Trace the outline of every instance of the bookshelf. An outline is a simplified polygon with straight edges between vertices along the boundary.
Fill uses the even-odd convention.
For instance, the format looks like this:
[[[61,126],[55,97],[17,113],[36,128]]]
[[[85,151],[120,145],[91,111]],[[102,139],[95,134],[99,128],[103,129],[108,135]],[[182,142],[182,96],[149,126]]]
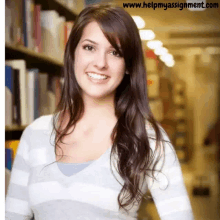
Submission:
[[[189,142],[187,132],[187,128],[186,107],[187,100],[186,99],[186,84],[183,80],[177,79],[176,78],[173,94],[174,94],[175,114],[175,115],[177,119],[176,129],[175,140],[175,144],[177,155],[180,161],[180,162],[184,163],[188,162],[190,153],[189,152]]]
[[[9,43],[5,43],[5,56],[6,60],[13,59],[22,59],[26,60],[27,68],[35,68],[35,67],[39,68],[41,72],[46,72],[50,73],[51,72],[54,74],[60,75],[61,71],[61,69],[63,66],[63,62],[54,58],[48,56],[42,53],[39,53],[32,50],[24,46],[20,45],[14,46],[16,45],[10,45]]]
[[[67,6],[64,0],[64,3],[61,2],[63,1],[53,0],[35,0],[35,4],[41,4],[42,10],[56,10],[59,14],[60,16],[64,16],[68,22],[70,20],[75,20],[77,15],[78,14],[76,9],[72,9]]]
[[[63,66],[63,59],[58,57],[54,57],[50,56],[42,51],[37,53],[36,50],[30,48],[25,46],[20,43],[13,42],[9,42],[5,41],[5,57],[6,61],[9,60],[24,60],[26,64],[27,69],[37,68],[39,70],[39,74],[44,73],[49,74],[47,75],[61,77],[62,70]],[[71,4],[70,1],[62,0],[34,0],[31,2],[35,5],[41,5],[40,11],[55,10],[59,17],[63,16],[66,22],[70,21],[70,22],[75,20],[78,14],[82,7],[82,3],[78,5],[78,0],[73,0]],[[13,124],[5,127],[5,140],[19,140],[23,131],[28,124],[20,126]],[[20,11],[16,9],[16,14],[20,14],[22,16]],[[16,7],[20,7],[16,1],[12,0],[16,2]],[[73,7],[71,9],[68,4],[69,4]],[[21,0],[20,0],[20,4],[23,4]]]
[[[176,73],[174,73],[160,61],[158,65],[157,60],[150,58],[146,57],[146,67],[148,72],[147,76],[147,80],[151,82],[148,86],[148,95],[150,107],[156,119],[162,126],[167,133],[169,137],[175,148],[178,158],[181,163],[186,163],[190,158],[188,134],[187,133],[187,118],[186,109],[187,111],[186,83],[182,80],[177,77]]]

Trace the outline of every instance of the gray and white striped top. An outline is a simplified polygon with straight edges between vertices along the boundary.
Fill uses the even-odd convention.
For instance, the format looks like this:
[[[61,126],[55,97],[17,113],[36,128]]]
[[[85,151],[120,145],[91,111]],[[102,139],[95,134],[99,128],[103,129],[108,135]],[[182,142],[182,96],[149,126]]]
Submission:
[[[42,116],[26,127],[22,135],[13,166],[8,191],[6,198],[6,219],[15,220],[30,220],[34,216],[35,220],[115,220],[117,219],[136,220],[139,205],[135,203],[127,215],[123,210],[119,210],[117,199],[119,193],[122,188],[123,180],[117,172],[115,168],[117,155],[113,157],[112,173],[110,167],[110,159],[111,147],[98,159],[90,163],[80,171],[68,176],[60,169],[56,160],[53,143],[54,143],[55,133],[50,137],[52,130],[52,115]],[[149,176],[141,188],[142,192],[146,194],[148,185],[161,220],[194,220],[191,206],[184,183],[181,168],[178,159],[168,143],[165,143],[165,162],[161,173],[156,174],[158,181],[153,181]],[[146,128],[149,136],[155,135],[154,130],[146,123]],[[149,139],[150,146],[153,151],[155,150],[155,140]],[[170,140],[165,132],[162,128],[165,140]],[[163,161],[160,161],[157,167],[159,168]]]

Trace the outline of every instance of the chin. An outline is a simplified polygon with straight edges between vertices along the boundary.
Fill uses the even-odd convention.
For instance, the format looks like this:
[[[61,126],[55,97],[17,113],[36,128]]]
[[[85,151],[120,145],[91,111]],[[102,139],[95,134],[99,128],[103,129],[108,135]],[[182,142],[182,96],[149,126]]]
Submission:
[[[90,94],[92,93],[88,94],[87,92],[86,96],[91,98],[94,99],[98,99],[96,100],[100,99],[101,100],[102,99],[114,97],[113,93],[109,94],[110,93],[106,94],[99,94],[101,93],[97,94]]]

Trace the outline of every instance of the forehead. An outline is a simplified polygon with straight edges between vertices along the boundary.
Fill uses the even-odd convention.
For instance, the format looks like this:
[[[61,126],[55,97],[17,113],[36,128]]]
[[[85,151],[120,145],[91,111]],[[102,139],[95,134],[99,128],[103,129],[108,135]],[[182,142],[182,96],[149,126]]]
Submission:
[[[99,41],[103,41],[107,44],[110,44],[106,37],[105,36],[97,22],[93,21],[91,22],[90,23],[86,25],[84,29],[81,37],[81,41],[87,39],[93,40],[94,41],[98,43]],[[115,37],[116,42],[119,46],[120,45],[120,41],[119,41],[118,37]]]

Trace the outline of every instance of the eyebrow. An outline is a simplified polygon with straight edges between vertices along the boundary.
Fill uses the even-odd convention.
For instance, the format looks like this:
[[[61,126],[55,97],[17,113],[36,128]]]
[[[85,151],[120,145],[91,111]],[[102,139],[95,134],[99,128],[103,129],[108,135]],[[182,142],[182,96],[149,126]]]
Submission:
[[[81,42],[88,41],[94,44],[98,45],[98,43],[89,39],[86,39]],[[118,46],[121,51],[121,48],[118,44]],[[112,46],[110,46],[110,48],[115,48]]]

